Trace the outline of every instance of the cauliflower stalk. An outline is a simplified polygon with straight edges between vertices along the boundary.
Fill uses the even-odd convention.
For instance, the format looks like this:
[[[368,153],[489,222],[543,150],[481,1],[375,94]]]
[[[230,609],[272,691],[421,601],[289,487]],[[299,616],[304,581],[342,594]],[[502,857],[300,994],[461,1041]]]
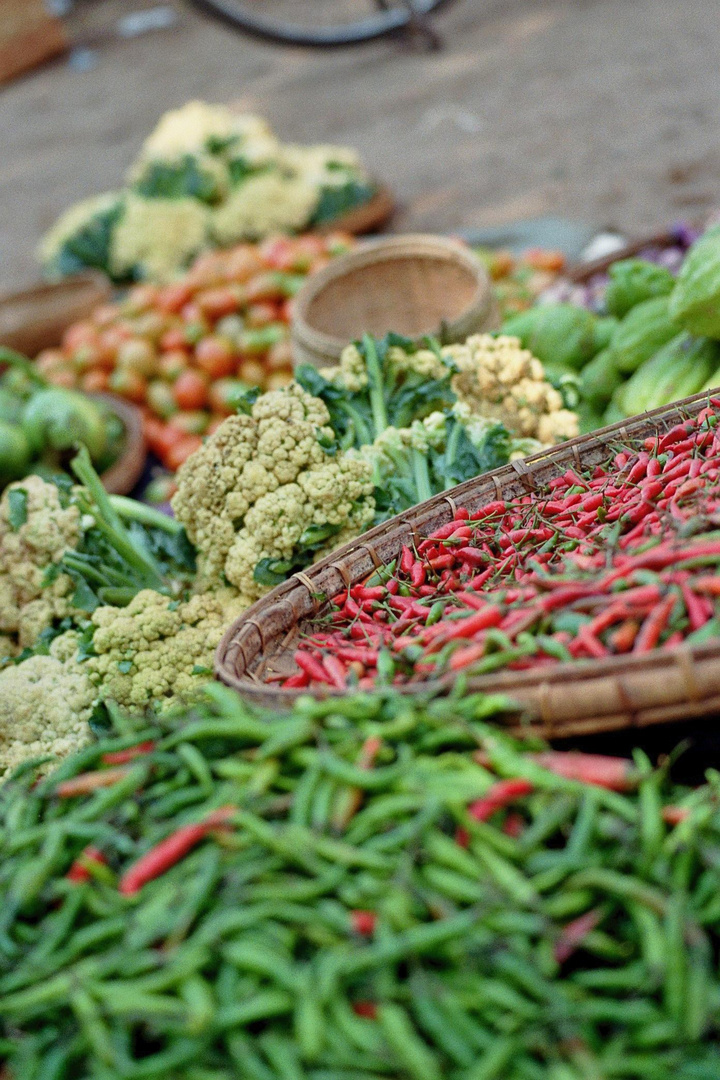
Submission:
[[[250,413],[229,417],[194,455],[183,465],[177,476],[178,489],[172,503],[176,518],[183,523],[198,552],[199,582],[211,585],[224,580],[239,589],[240,601],[247,605],[260,597],[267,589],[345,538],[360,533],[373,518],[371,467],[357,455],[338,452],[325,404],[295,384],[288,388],[263,394],[250,407]]]

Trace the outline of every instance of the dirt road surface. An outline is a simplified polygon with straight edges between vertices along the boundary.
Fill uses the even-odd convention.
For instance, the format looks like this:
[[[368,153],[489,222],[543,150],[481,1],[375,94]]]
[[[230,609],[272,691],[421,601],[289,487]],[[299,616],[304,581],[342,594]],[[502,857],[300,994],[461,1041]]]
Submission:
[[[118,18],[152,6],[151,0],[80,0],[68,21],[79,52],[0,89],[0,287],[18,287],[38,277],[33,252],[38,239],[62,209],[75,200],[120,185],[125,170],[161,112],[196,97],[212,101],[238,100],[268,117],[283,138],[296,141],[334,141],[356,145],[374,172],[393,187],[401,204],[395,228],[447,231],[500,224],[510,220],[554,214],[639,233],[681,218],[694,218],[720,204],[720,120],[718,59],[720,35],[717,0],[458,0],[436,18],[446,46],[438,55],[417,55],[388,40],[332,53],[285,49],[249,40],[177,0],[175,26],[125,40],[117,34]]]

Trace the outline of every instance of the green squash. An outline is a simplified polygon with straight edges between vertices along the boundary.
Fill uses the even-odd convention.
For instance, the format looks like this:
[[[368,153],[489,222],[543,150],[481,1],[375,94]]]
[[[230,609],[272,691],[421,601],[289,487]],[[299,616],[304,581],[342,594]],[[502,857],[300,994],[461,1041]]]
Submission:
[[[670,294],[675,284],[675,279],[668,269],[641,259],[632,258],[618,261],[611,266],[608,272],[610,278],[605,294],[605,306],[608,313],[622,319],[629,311],[640,303],[658,296],[666,296]]]
[[[596,337],[597,317],[587,310],[568,303],[541,305],[512,317],[503,325],[501,333],[519,338],[524,348],[528,349],[546,365],[566,365],[577,371],[594,356],[597,350]]]
[[[634,307],[618,326],[612,336],[610,347],[614,365],[621,373],[630,374],[638,369],[644,361],[650,358],[665,344],[677,335],[679,327],[669,315],[667,297],[659,297],[645,301]]]
[[[709,230],[692,245],[686,257],[670,298],[670,314],[681,326],[695,334],[720,340],[720,225]]]

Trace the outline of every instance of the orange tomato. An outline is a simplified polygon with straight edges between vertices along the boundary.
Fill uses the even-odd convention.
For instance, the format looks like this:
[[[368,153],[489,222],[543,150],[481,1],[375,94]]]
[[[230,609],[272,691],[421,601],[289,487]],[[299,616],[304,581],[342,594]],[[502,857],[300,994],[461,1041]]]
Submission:
[[[116,304],[108,303],[98,306],[94,310],[91,317],[95,326],[104,328],[112,324],[118,315],[118,310]]]
[[[290,271],[295,267],[298,253],[295,242],[286,236],[275,236],[267,239],[259,245],[259,253],[266,266],[272,269],[283,271]]]
[[[286,298],[280,306],[280,320],[289,325],[292,321],[294,309],[294,302],[293,298]]]
[[[212,380],[226,377],[232,374],[235,368],[235,348],[230,340],[221,336],[211,335],[200,340],[197,344],[195,350],[195,360],[198,367]]]
[[[89,393],[103,392],[107,390],[109,377],[106,371],[99,369],[95,369],[87,372],[81,378],[80,385],[83,390]]]
[[[283,292],[273,272],[259,273],[249,281],[246,286],[248,302],[277,301],[283,299]]]
[[[199,308],[207,317],[216,320],[228,315],[236,313],[241,305],[243,298],[242,292],[237,285],[226,285],[203,290],[197,294],[196,301]]]
[[[292,368],[293,355],[291,341],[286,339],[278,342],[271,346],[265,358],[265,365],[270,372],[274,371]]]
[[[157,372],[158,364],[158,358],[155,350],[151,343],[144,338],[138,337],[122,343],[117,352],[117,362],[118,366],[138,373],[143,376],[152,376]]]
[[[247,359],[242,361],[238,369],[238,376],[244,381],[252,385],[263,386],[265,381],[266,373],[264,365],[257,360]]]
[[[158,367],[160,376],[168,382],[173,382],[189,367],[189,354],[183,350],[179,349],[173,349],[164,353],[160,358]]]
[[[130,289],[122,305],[123,312],[129,314],[136,314],[147,311],[156,304],[158,295],[158,290],[157,286],[147,283],[143,283],[134,286]]]
[[[189,410],[175,413],[169,420],[170,426],[179,430],[186,434],[201,435],[205,433],[211,418],[210,413],[204,410]]]
[[[225,269],[227,278],[231,281],[242,283],[246,282],[262,269],[264,265],[261,255],[254,245],[240,245],[227,253]]]
[[[542,249],[528,249],[523,256],[523,260],[531,267],[537,270],[555,272],[559,272],[564,269],[566,262],[565,256],[562,252]]]
[[[172,390],[168,383],[158,379],[154,379],[149,383],[147,391],[147,400],[148,404],[155,414],[165,419],[171,416],[177,411],[177,407]]]
[[[117,367],[110,375],[108,381],[108,389],[138,404],[145,402],[147,388],[146,380],[142,374],[129,368]]]
[[[293,375],[292,370],[287,369],[285,370],[279,370],[272,373],[267,377],[265,387],[266,392],[283,388],[288,385],[292,381]]]
[[[180,281],[163,286],[158,292],[156,300],[156,307],[165,314],[174,314],[179,313],[192,297],[194,290],[191,284],[186,281]]]
[[[49,375],[55,368],[62,367],[67,367],[67,362],[64,354],[61,349],[49,348],[41,351],[38,355],[35,361],[35,365],[39,372],[44,375]]]
[[[45,376],[53,385],[69,389],[74,389],[77,385],[77,375],[70,365],[65,364],[64,366],[58,365],[49,372],[45,372]]]
[[[278,320],[278,311],[277,306],[268,302],[258,303],[250,304],[245,313],[245,320],[248,327],[257,328]]]
[[[180,408],[184,410],[195,410],[200,409],[207,403],[207,379],[197,370],[188,369],[177,378],[173,390],[175,400]]]
[[[125,326],[115,322],[114,324],[101,332],[100,337],[100,343],[103,350],[114,356],[122,343],[128,340],[133,336],[130,330]]]
[[[202,446],[203,439],[197,435],[187,434],[177,431],[179,437],[168,449],[163,459],[162,459],[167,468],[174,472],[197,450]]]

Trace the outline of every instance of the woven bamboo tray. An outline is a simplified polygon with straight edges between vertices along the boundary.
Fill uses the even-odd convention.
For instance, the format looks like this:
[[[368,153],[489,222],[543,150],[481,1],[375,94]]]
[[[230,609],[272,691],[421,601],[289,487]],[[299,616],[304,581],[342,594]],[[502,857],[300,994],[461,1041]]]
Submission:
[[[543,490],[549,481],[570,467],[593,466],[607,459],[609,445],[661,433],[708,404],[706,393],[576,439],[467,482],[371,530],[303,572],[294,575],[242,614],[227,630],[216,652],[215,675],[249,700],[273,708],[288,708],[296,697],[309,691],[284,690],[266,681],[268,676],[295,671],[292,656],[304,627],[323,608],[318,597],[331,597],[397,556],[403,543],[417,542],[452,518],[457,505],[474,512],[488,502]],[[468,679],[468,691],[505,692],[522,705],[522,717],[508,723],[550,738],[594,734],[607,731],[712,715],[720,710],[720,639],[697,647],[683,646],[646,655],[583,661],[534,671],[506,672]],[[404,693],[449,689],[448,678],[404,689]],[[329,696],[336,691],[317,692],[317,696]]]
[[[500,324],[497,304],[486,269],[468,247],[450,239],[429,235],[400,235],[364,243],[359,248],[340,257],[306,281],[294,301],[291,335],[295,363],[309,363],[320,367],[337,364],[345,345],[367,333],[381,338],[390,330],[417,340],[428,334],[435,334],[445,343],[461,341],[477,331],[497,329]]]

